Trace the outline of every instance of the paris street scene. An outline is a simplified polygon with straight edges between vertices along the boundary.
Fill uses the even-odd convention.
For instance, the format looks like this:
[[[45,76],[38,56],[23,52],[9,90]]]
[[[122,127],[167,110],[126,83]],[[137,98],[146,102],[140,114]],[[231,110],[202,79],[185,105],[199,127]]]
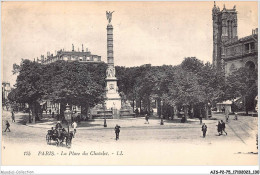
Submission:
[[[257,2],[236,2],[207,1],[203,2],[27,2],[2,2],[2,130],[1,145],[3,165],[258,165],[258,15]]]

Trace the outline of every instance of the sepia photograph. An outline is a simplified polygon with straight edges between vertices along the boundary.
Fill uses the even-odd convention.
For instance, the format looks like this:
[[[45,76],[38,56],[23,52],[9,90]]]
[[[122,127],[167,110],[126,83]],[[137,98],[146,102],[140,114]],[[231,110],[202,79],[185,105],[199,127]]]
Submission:
[[[258,162],[258,1],[142,1],[117,1],[113,2],[95,1],[34,1],[1,1],[1,79],[2,83],[1,138],[1,164],[5,166],[80,166],[107,166],[206,166],[257,166]],[[251,171],[254,175],[260,172]]]

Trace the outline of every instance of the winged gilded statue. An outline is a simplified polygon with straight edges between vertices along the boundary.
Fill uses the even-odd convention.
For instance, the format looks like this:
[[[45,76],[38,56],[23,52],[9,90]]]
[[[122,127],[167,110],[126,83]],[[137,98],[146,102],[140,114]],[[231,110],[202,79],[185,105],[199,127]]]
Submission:
[[[109,23],[111,23],[112,18],[112,14],[114,11],[113,12],[107,11],[106,12],[106,16]]]

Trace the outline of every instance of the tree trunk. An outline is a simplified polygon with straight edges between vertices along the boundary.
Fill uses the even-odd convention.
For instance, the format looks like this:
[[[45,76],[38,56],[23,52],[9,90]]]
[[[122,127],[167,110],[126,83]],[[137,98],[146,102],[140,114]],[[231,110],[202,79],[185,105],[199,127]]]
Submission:
[[[40,120],[39,115],[39,106],[40,106],[38,102],[34,102],[35,116],[35,121],[39,121]]]
[[[150,115],[150,114],[151,108],[150,110],[151,106],[150,101],[150,97],[148,97],[148,115]]]
[[[89,105],[88,103],[84,104],[81,104],[81,113],[82,115],[86,115],[87,116],[88,115],[88,111]]]
[[[205,103],[205,118],[207,121],[208,117],[208,105],[209,104]]]
[[[135,111],[135,107],[134,109],[135,105],[135,100],[133,98],[133,112]]]
[[[140,114],[142,110],[142,100],[140,98]]]
[[[157,113],[159,117],[160,119],[161,117],[161,107],[162,109],[161,105],[161,101],[159,97],[157,101],[158,102]]]
[[[32,122],[31,112],[30,111],[31,111],[29,106],[29,122],[29,123],[33,123]]]
[[[66,106],[65,102],[61,102],[60,105],[60,112],[61,116],[64,116],[64,112],[66,108]]]
[[[172,119],[174,119],[176,115],[176,107],[174,107],[176,106],[172,107],[173,112],[172,117]]]
[[[31,105],[32,117],[33,121],[35,124],[38,118],[37,112],[36,109],[36,103],[34,102],[33,101]]]
[[[187,109],[188,111],[187,105],[184,105],[184,112],[185,122],[187,122],[188,116],[188,115],[187,112],[188,114]]]
[[[245,95],[244,98],[244,107],[246,114],[247,116],[248,114],[248,110],[247,103],[247,99]]]

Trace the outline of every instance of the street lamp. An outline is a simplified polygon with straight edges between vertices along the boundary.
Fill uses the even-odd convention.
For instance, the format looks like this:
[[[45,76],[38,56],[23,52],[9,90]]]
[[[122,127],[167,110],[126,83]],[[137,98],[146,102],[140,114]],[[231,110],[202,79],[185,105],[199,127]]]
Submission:
[[[103,105],[104,113],[104,127],[107,127],[106,118],[105,111],[106,107],[106,103],[104,101]]]
[[[163,117],[162,112],[162,102],[159,104],[161,104],[160,108],[161,107],[160,111],[161,110],[160,114],[161,112],[161,120],[160,125],[164,125]]]

